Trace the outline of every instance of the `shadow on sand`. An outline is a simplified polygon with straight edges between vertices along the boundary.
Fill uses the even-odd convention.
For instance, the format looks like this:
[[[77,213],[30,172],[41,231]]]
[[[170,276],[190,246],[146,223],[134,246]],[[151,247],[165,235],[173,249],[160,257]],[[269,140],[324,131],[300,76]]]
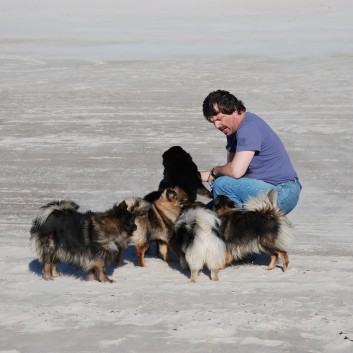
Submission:
[[[57,268],[58,272],[63,276],[73,277],[82,280],[87,280],[87,275],[83,270],[72,264],[58,263]],[[234,262],[232,266],[250,265],[263,266],[267,266],[270,262],[270,256],[267,254],[253,254],[241,261]],[[128,263],[134,263],[135,266],[138,266],[135,246],[131,245],[123,252],[121,264],[118,267],[124,266]],[[170,260],[168,264],[171,269],[178,271],[186,277],[190,278],[190,270],[183,270],[180,265],[178,258],[172,252],[170,255]],[[30,272],[37,275],[38,277],[42,277],[42,265],[38,258],[30,262],[28,267]],[[160,258],[158,255],[158,250],[156,244],[152,243],[145,255],[146,258]],[[106,267],[106,272],[108,276],[112,275],[117,266],[111,264]],[[210,277],[210,271],[206,268],[201,271],[207,276]],[[282,267],[278,265],[276,266],[282,268]]]
[[[72,264],[68,264],[59,262],[57,266],[57,270],[61,276],[65,276],[72,277],[82,280],[87,280],[87,275],[85,271],[76,266]],[[43,272],[42,269],[42,264],[38,259],[34,259],[29,263],[28,268],[30,272],[38,276],[38,277],[42,277]],[[123,254],[121,263],[118,267],[125,266],[127,264],[124,260],[128,262],[134,262],[135,252],[130,245]],[[112,275],[117,266],[111,264],[106,267],[106,272],[108,276]]]
[[[250,255],[246,258],[240,261],[236,261],[231,264],[230,266],[255,265],[254,266],[268,266],[271,260],[270,255],[266,254],[267,253],[263,253],[261,254],[252,254]],[[186,277],[190,279],[191,278],[191,274],[190,270],[183,270],[180,265],[179,261],[175,256],[175,261],[172,261],[168,262],[169,268],[170,266],[173,270],[177,270],[181,273]],[[204,275],[208,276],[211,280],[211,273],[206,267],[201,270],[201,271]],[[276,267],[280,268],[283,270],[282,266],[278,265]]]

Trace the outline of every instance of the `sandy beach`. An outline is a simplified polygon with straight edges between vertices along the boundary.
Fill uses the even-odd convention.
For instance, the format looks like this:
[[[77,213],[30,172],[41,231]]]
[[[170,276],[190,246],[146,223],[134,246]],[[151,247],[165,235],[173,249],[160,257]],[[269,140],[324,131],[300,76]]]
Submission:
[[[352,63],[353,59],[353,3],[348,0],[274,0],[164,1],[160,0],[100,1],[1,0],[0,7],[0,235],[0,353],[38,353],[145,352],[202,353],[353,352],[353,220],[353,119]],[[208,270],[201,273],[196,283],[191,283],[176,260],[166,264],[152,253],[146,257],[146,268],[138,267],[134,248],[130,246],[124,254],[122,267],[107,269],[114,284],[86,281],[84,273],[73,266],[59,264],[62,276],[52,281],[43,281],[40,263],[29,242],[29,230],[40,206],[54,200],[70,198],[79,204],[82,210],[105,210],[129,196],[142,196],[157,188],[163,172],[161,154],[170,147],[178,144],[189,152],[201,170],[226,162],[225,137],[202,117],[202,102],[209,92],[219,88],[228,90],[244,101],[248,111],[261,115],[283,139],[303,185],[299,206],[288,216],[293,225],[294,241],[289,250],[289,269],[284,274],[280,267],[266,272],[262,267],[270,258],[257,255],[253,263],[235,264],[221,271],[219,282],[210,281]]]

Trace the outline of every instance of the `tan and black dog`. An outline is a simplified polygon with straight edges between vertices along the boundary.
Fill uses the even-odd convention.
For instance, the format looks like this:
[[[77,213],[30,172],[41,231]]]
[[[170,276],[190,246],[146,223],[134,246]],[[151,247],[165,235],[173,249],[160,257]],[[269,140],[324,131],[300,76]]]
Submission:
[[[122,250],[123,252],[130,242],[135,245],[139,266],[145,266],[144,255],[149,246],[152,241],[157,241],[159,245],[159,251],[163,259],[166,261],[168,260],[168,247],[170,239],[174,231],[174,224],[180,213],[183,205],[188,202],[187,194],[179,187],[165,189],[157,199],[150,203],[140,199],[140,206],[135,208],[135,212],[139,212],[139,209],[145,209],[144,213],[137,215],[135,221],[138,228],[133,232],[133,236],[125,241],[125,247],[123,246]],[[128,205],[136,199],[133,198],[124,200]],[[148,203],[151,207],[147,207]]]
[[[175,232],[171,240],[178,253],[181,267],[185,270],[189,268],[191,272],[191,281],[196,282],[199,272],[206,266],[209,270],[211,274],[211,279],[215,281],[218,280],[218,271],[225,267],[226,246],[220,231],[220,221],[214,212],[206,208],[203,204],[196,202],[183,210],[175,225]]]
[[[32,244],[43,266],[43,277],[47,280],[59,276],[56,268],[58,262],[76,265],[84,270],[88,275],[88,279],[96,279],[101,282],[113,282],[106,274],[105,267],[108,263],[116,261],[121,245],[136,230],[135,217],[128,209],[127,205],[124,201],[104,212],[91,212],[81,213],[77,211],[79,206],[72,201],[62,200],[49,203],[41,208],[38,216],[34,220],[30,231]]]
[[[219,196],[215,199],[213,209],[216,213],[221,221],[221,229],[227,248],[226,264],[230,264],[234,260],[240,260],[253,253],[268,253],[271,257],[271,262],[265,269],[270,270],[276,267],[279,255],[282,260],[283,272],[287,269],[289,261],[287,251],[291,238],[290,231],[291,225],[285,214],[277,207],[277,195],[276,191],[272,190],[267,193],[261,194],[257,197],[251,198],[240,208],[231,200],[226,196]]]

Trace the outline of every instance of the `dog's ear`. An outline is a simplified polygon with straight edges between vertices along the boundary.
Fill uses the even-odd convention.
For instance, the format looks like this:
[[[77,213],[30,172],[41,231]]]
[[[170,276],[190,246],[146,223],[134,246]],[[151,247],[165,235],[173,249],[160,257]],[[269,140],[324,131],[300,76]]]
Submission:
[[[224,195],[219,195],[215,200],[213,206],[213,210],[216,211],[220,210],[222,208],[236,208],[236,206],[234,202],[231,199]]]
[[[173,190],[169,188],[167,190],[166,188],[165,194],[166,192],[166,196],[169,201],[177,200],[178,198],[178,197],[177,193]]]
[[[172,189],[176,192],[177,198],[183,206],[184,205],[189,204],[189,197],[185,190],[178,186],[177,186]]]
[[[126,202],[124,201],[122,201],[119,205],[115,204],[114,207],[115,211],[118,216],[128,212],[128,206]]]
[[[157,190],[159,191],[155,191],[148,193],[150,194],[146,194],[143,198],[143,200],[147,202],[152,203],[161,197],[163,189],[162,191]]]
[[[143,215],[147,213],[151,206],[151,203],[144,200],[144,199],[137,197],[131,197],[124,200],[124,201],[127,205],[127,210],[136,216],[138,216]]]
[[[213,202],[212,206],[212,210],[216,212],[217,211],[218,211],[221,206],[220,207],[221,200],[219,196],[217,196],[215,200]]]
[[[151,203],[147,202],[143,200],[140,200],[137,205],[135,209],[133,210],[133,214],[136,216],[140,216],[145,214],[149,211],[151,207]]]
[[[235,208],[237,207],[235,203],[230,198],[226,196],[224,196],[225,201],[223,202],[225,202],[225,206],[227,206],[229,208]]]

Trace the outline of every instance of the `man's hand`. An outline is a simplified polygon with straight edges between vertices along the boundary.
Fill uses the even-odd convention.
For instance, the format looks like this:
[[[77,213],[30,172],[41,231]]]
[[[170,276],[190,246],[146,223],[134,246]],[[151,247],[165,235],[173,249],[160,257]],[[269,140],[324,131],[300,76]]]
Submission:
[[[201,178],[203,182],[207,182],[209,183],[214,179],[211,175],[211,171],[201,171],[200,174],[201,174]]]

